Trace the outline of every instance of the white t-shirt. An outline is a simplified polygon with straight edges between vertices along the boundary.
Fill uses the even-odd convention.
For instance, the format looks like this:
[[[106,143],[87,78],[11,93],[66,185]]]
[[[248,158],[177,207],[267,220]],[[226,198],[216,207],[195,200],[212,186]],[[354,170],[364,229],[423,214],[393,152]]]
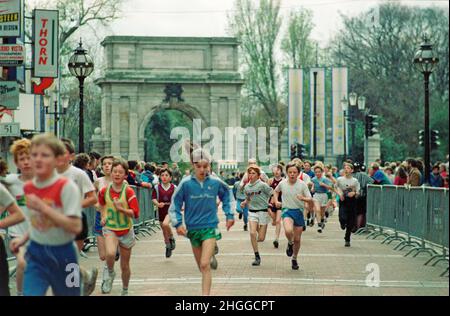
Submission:
[[[353,178],[348,178],[344,176],[345,177],[339,177],[335,185],[337,188],[341,189],[344,194],[351,192],[359,193],[360,191],[360,186],[359,182],[356,178],[352,177]]]
[[[295,209],[304,209],[304,202],[298,199],[297,196],[299,194],[305,197],[311,197],[310,191],[309,191],[308,187],[304,181],[298,179],[295,184],[291,184],[288,179],[283,179],[275,189],[276,192],[282,192],[281,200],[282,198],[282,208]]]
[[[0,183],[0,219],[1,219],[6,216],[5,215],[4,211],[9,207],[15,202],[13,197],[4,186]],[[0,234],[4,234],[7,232],[3,229],[0,229]]]
[[[75,235],[56,225],[51,219],[39,212],[30,209],[28,214],[26,215],[30,222],[30,240],[42,245],[49,245],[53,246],[64,245],[75,240]],[[52,205],[53,209],[69,217],[76,217],[81,218],[81,196],[79,191],[73,181],[69,179],[65,185],[62,188],[60,196],[46,197],[46,203]],[[32,181],[33,187],[34,187],[47,193],[52,191],[55,192],[52,187],[61,177],[55,172],[52,178],[44,182],[38,182],[36,178]],[[59,199],[61,206],[57,205]]]
[[[15,174],[11,174],[7,176],[5,181],[11,194],[15,199],[17,204],[25,214],[29,213],[28,209],[27,209],[23,187],[25,183],[21,179],[20,181],[19,175]],[[27,221],[23,222],[8,228],[8,234],[14,237],[20,237],[29,231],[29,226]]]
[[[91,192],[96,190],[95,189],[87,174],[82,170],[71,165],[66,171],[60,174],[61,175],[72,180],[76,185],[78,187],[81,194],[81,199],[82,201],[85,197],[86,193],[87,193]]]

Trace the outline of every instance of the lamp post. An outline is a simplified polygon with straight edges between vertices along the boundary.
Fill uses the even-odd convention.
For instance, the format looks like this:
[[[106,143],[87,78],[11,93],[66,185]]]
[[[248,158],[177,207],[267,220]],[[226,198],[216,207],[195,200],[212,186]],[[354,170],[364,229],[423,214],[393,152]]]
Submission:
[[[424,145],[425,175],[424,184],[429,184],[431,168],[430,167],[430,137],[429,114],[429,78],[434,69],[439,61],[439,59],[433,55],[432,45],[429,42],[428,36],[424,35],[423,42],[420,46],[419,50],[415,54],[413,62],[417,69],[423,74],[424,78],[424,89],[425,93],[424,98],[424,104],[425,108],[424,115]]]
[[[69,97],[65,96],[61,98],[61,99],[63,107],[62,113],[58,111],[58,104],[57,97],[56,93],[53,93],[53,96],[48,95],[44,95],[44,101],[45,113],[48,115],[54,115],[54,132],[55,136],[58,136],[58,121],[60,120],[61,116],[66,114],[69,103]],[[50,112],[49,109],[52,97],[53,97],[54,107],[54,112]]]
[[[84,82],[85,78],[89,76],[93,72],[94,66],[91,56],[87,55],[87,51],[82,47],[82,43],[80,38],[79,48],[78,46],[75,50],[69,61],[68,66],[69,70],[72,75],[78,79],[79,83],[79,94],[80,98],[79,109],[80,113],[79,114],[79,153],[84,152]]]
[[[313,94],[313,112],[314,110],[313,117],[313,154],[314,160],[316,160],[317,154],[317,71],[314,71],[313,74],[314,81]]]
[[[354,92],[350,92],[348,100],[345,96],[341,101],[341,106],[344,113],[344,117],[349,121],[351,128],[351,139],[352,137],[351,154],[352,160],[354,161],[356,157],[355,153],[356,133],[355,134],[356,128],[356,119],[359,111],[365,111],[365,106],[366,98],[363,96],[359,96]],[[346,156],[346,134],[345,121],[344,124],[344,156]]]

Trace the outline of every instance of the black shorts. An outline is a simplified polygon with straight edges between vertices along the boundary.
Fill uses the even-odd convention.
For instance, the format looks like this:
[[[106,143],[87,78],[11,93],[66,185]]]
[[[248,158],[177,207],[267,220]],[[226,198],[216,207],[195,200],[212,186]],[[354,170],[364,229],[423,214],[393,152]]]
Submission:
[[[82,229],[81,233],[77,236],[76,236],[75,240],[77,241],[84,240],[88,237],[88,225],[86,213],[82,212]]]
[[[276,212],[281,211],[281,208],[276,208],[275,206],[271,206],[270,209],[273,213],[278,213]]]

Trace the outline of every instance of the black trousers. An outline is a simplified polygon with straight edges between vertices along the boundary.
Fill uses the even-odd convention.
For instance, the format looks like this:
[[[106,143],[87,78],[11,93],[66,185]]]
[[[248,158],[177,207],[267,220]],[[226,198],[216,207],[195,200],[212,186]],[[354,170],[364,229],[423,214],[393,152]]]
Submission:
[[[345,241],[350,241],[350,237],[352,232],[356,226],[356,198],[347,198],[343,201],[340,201],[339,208],[339,220],[341,227],[345,228]]]
[[[0,237],[0,296],[10,296],[9,285],[9,270],[7,260],[7,255],[4,242],[1,236]]]

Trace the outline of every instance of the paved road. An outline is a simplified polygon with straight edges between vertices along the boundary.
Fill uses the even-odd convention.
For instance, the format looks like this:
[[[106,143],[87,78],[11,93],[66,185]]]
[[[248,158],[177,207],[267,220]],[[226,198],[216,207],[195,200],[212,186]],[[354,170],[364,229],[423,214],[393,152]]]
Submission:
[[[422,265],[428,257],[402,257],[406,253],[393,250],[393,246],[380,244],[381,240],[368,240],[363,236],[354,236],[351,248],[344,248],[343,232],[338,225],[337,213],[332,215],[323,234],[319,234],[315,229],[310,228],[303,234],[301,253],[299,258],[300,270],[296,271],[291,270],[290,259],[285,255],[286,239],[281,237],[280,248],[276,250],[272,245],[274,228],[270,226],[267,240],[259,245],[263,264],[258,267],[251,266],[253,255],[248,232],[243,232],[242,221],[238,221],[229,233],[224,226],[224,220],[222,216],[220,226],[223,237],[219,242],[220,252],[218,256],[219,266],[213,275],[212,295],[236,296],[257,295],[267,296],[274,295],[423,295],[449,295],[449,287],[448,278],[439,276],[444,269],[443,264],[436,267]],[[177,237],[177,247],[171,259],[166,259],[162,233],[159,231],[150,237],[142,237],[133,250],[131,262],[132,275],[129,290],[129,295],[201,295],[200,278],[188,239]],[[380,272],[380,287],[370,287],[365,284],[369,273],[365,270],[368,264],[377,264]],[[92,248],[88,254],[89,259],[82,259],[81,264],[85,267],[97,266],[101,272],[101,265],[98,259],[96,249]],[[111,295],[120,295],[121,288],[120,269],[117,263],[116,268],[117,275]],[[93,295],[102,295],[100,289],[100,280]]]

